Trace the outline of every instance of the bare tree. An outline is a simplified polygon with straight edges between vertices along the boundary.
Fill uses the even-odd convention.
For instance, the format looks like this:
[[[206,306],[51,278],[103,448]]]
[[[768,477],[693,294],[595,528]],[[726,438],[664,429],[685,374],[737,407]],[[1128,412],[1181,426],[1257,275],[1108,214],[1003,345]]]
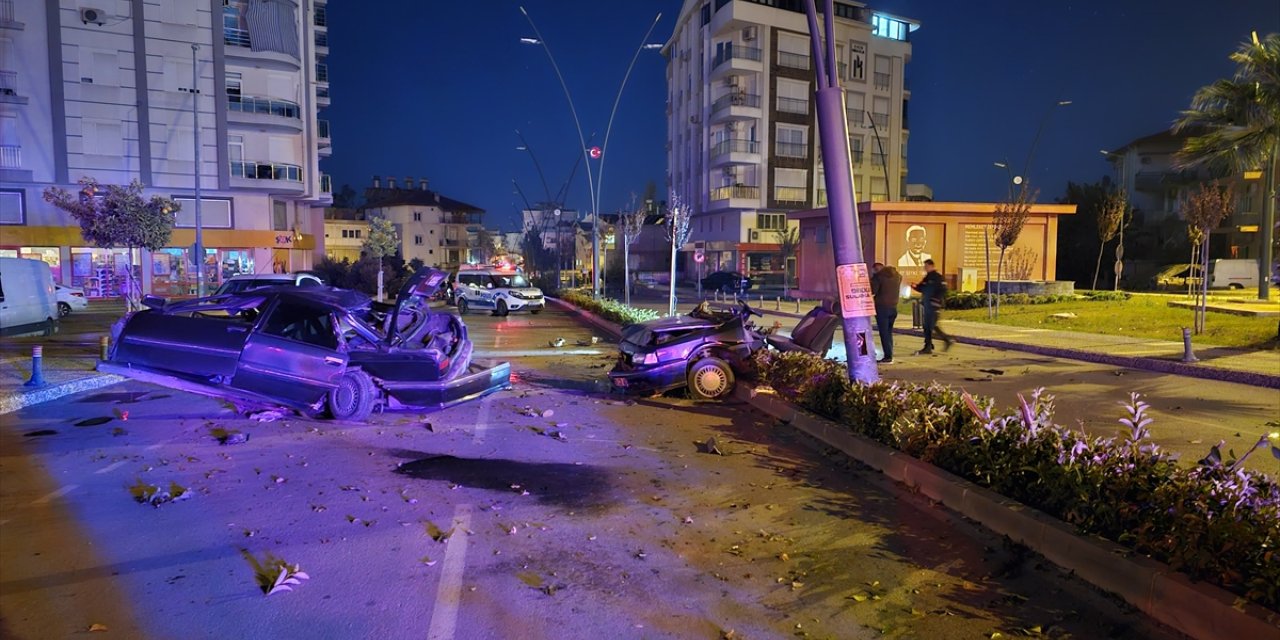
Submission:
[[[1002,287],[1003,279],[1003,266],[1006,250],[1016,242],[1029,216],[1029,212],[1038,194],[1038,190],[1030,192],[1024,183],[1017,195],[1008,202],[996,204],[993,223],[995,243],[1000,250],[997,269],[997,295],[995,299],[995,313],[998,318],[999,304],[999,299],[998,295]]]
[[[1194,275],[1196,266],[1199,266],[1200,274],[1194,318],[1194,329],[1197,334],[1202,333],[1205,329],[1207,299],[1209,252],[1209,239],[1211,232],[1234,211],[1234,188],[1229,182],[1224,186],[1213,184],[1203,184],[1184,199],[1183,212],[1188,224],[1188,231],[1193,247],[1192,266],[1189,274]]]
[[[676,316],[676,262],[678,249],[687,241],[691,231],[691,208],[672,193],[666,223],[666,236],[671,244],[670,278],[669,287],[669,316]]]
[[[784,297],[789,297],[789,274],[787,268],[789,259],[797,255],[800,246],[799,229],[788,224],[783,230],[773,231],[777,237],[779,248],[778,252],[782,262],[784,293]]]
[[[1102,257],[1106,244],[1118,235],[1127,210],[1127,196],[1123,190],[1116,190],[1107,194],[1097,212],[1097,229],[1100,242],[1098,259],[1091,288],[1096,291]]]
[[[624,268],[624,304],[630,306],[632,283],[629,262],[629,247],[640,237],[647,214],[647,207],[642,205],[638,206],[635,195],[633,192],[629,209],[619,214],[617,225],[623,248]]]

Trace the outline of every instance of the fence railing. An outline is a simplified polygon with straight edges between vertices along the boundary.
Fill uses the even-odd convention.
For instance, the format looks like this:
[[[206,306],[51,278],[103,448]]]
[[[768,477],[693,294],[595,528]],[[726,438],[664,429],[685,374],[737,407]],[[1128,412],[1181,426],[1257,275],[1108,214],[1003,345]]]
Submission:
[[[330,139],[330,128],[329,121],[325,120],[317,120],[317,134],[320,139]]]
[[[750,185],[731,185],[712,189],[710,195],[710,200],[723,200],[733,198],[758,199],[760,192],[758,186]]]
[[[806,70],[810,69],[810,56],[806,55],[779,51],[777,55],[778,66],[794,69],[802,70]]]
[[[317,63],[315,72],[316,74],[316,82],[329,82],[328,71],[327,64]]]
[[[808,153],[808,144],[802,143],[776,142],[775,145],[776,156],[799,158],[807,157]]]
[[[0,71],[0,94],[9,95],[17,95],[17,72],[13,71]]]
[[[326,174],[322,174],[320,180],[320,188],[321,192],[326,193],[332,193],[332,180],[330,175]]]
[[[779,96],[777,99],[777,110],[780,112],[806,115],[809,110],[809,101],[806,99],[799,99]]]
[[[280,180],[298,182],[303,180],[302,168],[296,165],[276,163],[250,162],[231,162],[231,176],[239,178],[270,180]]]
[[[251,41],[248,31],[244,29],[228,27],[224,29],[224,43],[228,45],[247,47],[251,47]]]
[[[296,119],[300,119],[300,108],[298,104],[290,101],[247,96],[228,96],[228,110],[249,113],[264,114]]]
[[[761,61],[761,49],[756,47],[735,46],[720,50],[713,60],[712,65],[713,69],[732,59],[742,59],[756,61]]]
[[[0,168],[9,169],[16,169],[21,168],[22,164],[21,159],[21,147],[17,145],[0,145]]]
[[[805,202],[807,199],[807,191],[805,187],[798,187],[776,186],[774,189],[774,200],[781,202]]]
[[[750,140],[728,139],[720,142],[713,146],[711,154],[713,157],[732,152],[739,153],[759,153],[759,142]]]
[[[888,89],[890,86],[890,73],[875,72],[873,76],[874,87],[878,89]]]
[[[735,92],[723,96],[715,100],[712,105],[712,112],[718,112],[726,108],[733,106],[742,106],[755,108],[759,108],[761,104],[761,99],[760,95]]]

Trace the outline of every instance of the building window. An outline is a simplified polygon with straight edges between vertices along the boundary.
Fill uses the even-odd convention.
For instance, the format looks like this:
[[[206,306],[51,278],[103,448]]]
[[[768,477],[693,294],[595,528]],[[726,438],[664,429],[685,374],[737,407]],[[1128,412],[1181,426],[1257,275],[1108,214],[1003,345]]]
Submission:
[[[362,233],[361,230],[357,229],[358,230],[354,230],[354,238],[358,239],[362,237]]]
[[[778,213],[758,213],[756,219],[756,228],[761,230],[780,231],[785,230],[787,223],[786,214]]]
[[[200,200],[201,208],[201,228],[220,228],[229,229],[233,227],[232,200],[227,198],[213,198],[202,196]],[[180,207],[175,216],[175,227],[182,228],[195,228],[195,199],[188,196],[170,196]]]
[[[282,201],[272,201],[272,229],[278,231],[289,230],[287,204]]]
[[[908,41],[909,27],[908,23],[880,14],[873,14],[872,19],[873,35],[885,38],[902,41]]]
[[[413,211],[413,221],[416,222],[421,222],[422,218],[422,213],[420,212],[415,211],[414,213]]]
[[[891,70],[891,61],[889,57],[876,55],[875,58],[875,69],[873,79],[875,89],[886,90],[890,88]]]
[[[808,153],[807,144],[807,138],[808,128],[804,126],[789,125],[779,123],[777,127],[775,148],[777,156],[799,158],[807,157]]]
[[[415,245],[421,246],[424,242],[423,241],[423,236],[421,235],[415,235],[414,238]]]
[[[242,95],[242,74],[239,72],[226,72],[225,77],[226,93],[231,102],[239,102]]]
[[[15,224],[19,225],[25,223],[25,192],[21,190],[0,190],[0,224]]]
[[[349,230],[345,229],[341,229],[341,237],[344,238],[349,238]]]

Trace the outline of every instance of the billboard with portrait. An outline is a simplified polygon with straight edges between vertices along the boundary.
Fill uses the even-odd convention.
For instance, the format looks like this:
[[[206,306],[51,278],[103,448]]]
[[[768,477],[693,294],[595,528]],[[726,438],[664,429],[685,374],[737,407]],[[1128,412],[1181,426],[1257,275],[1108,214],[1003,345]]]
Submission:
[[[945,225],[940,223],[929,223],[919,224],[907,222],[889,222],[887,228],[885,264],[895,266],[902,273],[904,282],[915,282],[924,276],[924,260],[932,259],[940,271],[944,267]]]

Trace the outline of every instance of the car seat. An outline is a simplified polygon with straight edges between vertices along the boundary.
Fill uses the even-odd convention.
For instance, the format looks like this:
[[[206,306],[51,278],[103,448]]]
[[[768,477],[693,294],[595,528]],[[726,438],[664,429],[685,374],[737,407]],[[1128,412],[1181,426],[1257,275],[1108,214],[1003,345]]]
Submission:
[[[833,311],[834,304],[829,300],[825,300],[806,314],[791,332],[791,337],[776,335],[769,335],[766,342],[780,351],[802,351],[825,357],[833,342],[834,332],[837,326],[839,318]]]

